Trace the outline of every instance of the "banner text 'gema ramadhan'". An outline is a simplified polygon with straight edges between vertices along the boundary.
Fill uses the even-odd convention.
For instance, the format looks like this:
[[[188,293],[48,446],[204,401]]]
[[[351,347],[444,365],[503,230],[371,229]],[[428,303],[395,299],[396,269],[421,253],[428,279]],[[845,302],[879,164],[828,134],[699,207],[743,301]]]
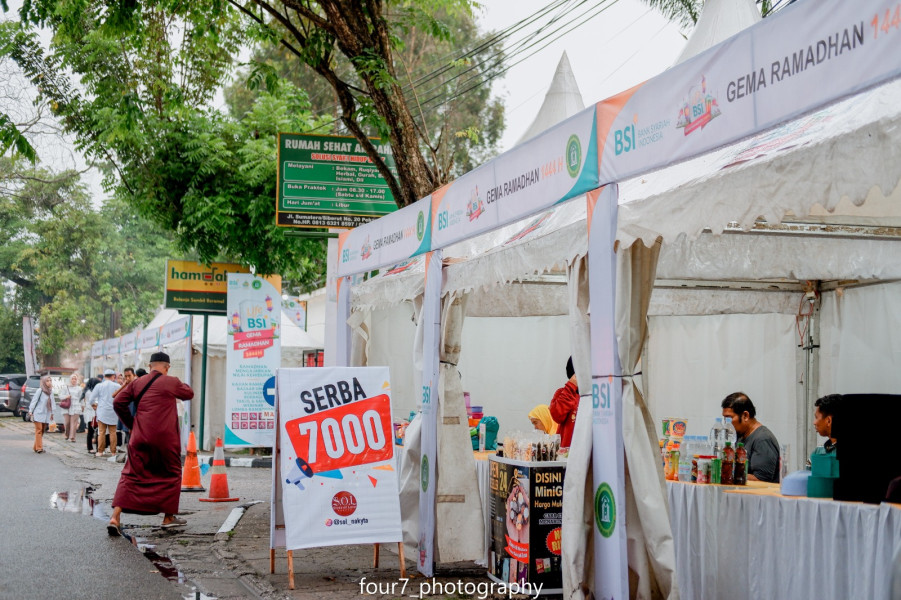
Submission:
[[[600,184],[621,181],[701,154],[769,128],[901,74],[901,11],[897,0],[863,0],[856,2],[825,0],[814,3],[809,0],[788,7],[709,50],[658,75],[641,86],[598,104],[598,133],[601,152]]]
[[[391,408],[391,391],[387,367],[327,367],[312,369],[280,369],[277,378],[278,389],[280,462],[277,468],[282,478],[282,496],[286,533],[286,549],[293,549],[335,545],[397,542],[402,539],[397,474],[395,468]]]
[[[339,237],[339,249],[338,276],[344,276],[379,269],[383,267],[393,265],[424,252],[428,252],[431,246],[431,205],[430,196],[413,204],[365,225],[342,233]]]
[[[455,180],[432,194],[432,248],[436,249],[510,223],[548,208],[561,201],[572,198],[597,187],[597,153],[595,123],[596,112],[593,107],[577,114],[529,141],[507,152],[483,166]]]
[[[354,137],[280,133],[279,138],[277,201],[277,224],[281,226],[300,227],[354,227],[397,210],[395,200],[385,180],[360,143]],[[391,173],[396,177],[397,173],[390,144],[373,138],[372,142]]]

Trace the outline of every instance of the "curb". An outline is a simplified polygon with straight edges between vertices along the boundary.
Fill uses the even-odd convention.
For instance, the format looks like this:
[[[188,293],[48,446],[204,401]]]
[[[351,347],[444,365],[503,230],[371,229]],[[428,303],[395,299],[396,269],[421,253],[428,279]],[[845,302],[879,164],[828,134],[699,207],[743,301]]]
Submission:
[[[262,457],[258,458],[250,457],[225,457],[225,463],[226,467],[268,468],[272,468],[272,461],[271,457]],[[198,463],[212,465],[213,455],[198,455]]]

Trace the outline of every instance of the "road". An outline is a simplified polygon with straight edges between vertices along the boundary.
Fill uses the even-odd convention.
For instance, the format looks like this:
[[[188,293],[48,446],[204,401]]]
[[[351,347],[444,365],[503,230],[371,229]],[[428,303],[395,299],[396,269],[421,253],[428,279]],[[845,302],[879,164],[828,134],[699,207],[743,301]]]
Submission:
[[[166,600],[183,598],[186,593],[155,572],[157,568],[124,537],[110,538],[98,518],[58,509],[71,494],[73,501],[84,486],[85,470],[66,466],[50,449],[42,455],[32,451],[33,438],[23,436],[22,427],[10,427],[13,418],[4,412],[0,422],[0,506],[5,514],[0,524],[0,599],[84,598],[118,600],[131,597]]]

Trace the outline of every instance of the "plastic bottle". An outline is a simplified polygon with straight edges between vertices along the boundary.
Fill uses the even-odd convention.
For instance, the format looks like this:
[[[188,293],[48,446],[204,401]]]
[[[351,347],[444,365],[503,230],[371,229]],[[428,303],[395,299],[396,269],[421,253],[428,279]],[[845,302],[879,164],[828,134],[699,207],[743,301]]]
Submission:
[[[734,481],[735,450],[731,446],[731,441],[726,441],[725,444],[721,466],[721,470],[720,483],[724,485],[733,485]]]
[[[479,452],[485,452],[486,436],[486,425],[483,421],[479,425]]]
[[[723,446],[722,440],[723,434],[722,424],[720,418],[716,418],[714,426],[711,429],[708,438],[709,442],[712,446],[712,454],[717,456],[719,451]]]
[[[746,485],[747,481],[747,453],[743,443],[739,442],[735,454],[735,461],[733,469],[733,485]]]
[[[722,417],[723,425],[724,441],[728,441],[735,445],[737,441],[737,435],[732,422],[731,418]]]

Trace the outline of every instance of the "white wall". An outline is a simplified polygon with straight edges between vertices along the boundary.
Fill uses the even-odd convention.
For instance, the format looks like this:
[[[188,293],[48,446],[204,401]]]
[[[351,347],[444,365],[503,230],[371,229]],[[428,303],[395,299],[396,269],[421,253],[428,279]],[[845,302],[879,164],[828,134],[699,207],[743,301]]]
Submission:
[[[822,298],[820,330],[821,334],[819,396],[834,393],[901,393],[901,283],[889,283],[844,290],[840,296],[833,292],[828,293]]]
[[[546,316],[539,317],[497,318],[465,317],[462,335],[462,347],[459,365],[464,390],[470,392],[472,405],[482,405],[484,414],[496,416],[500,425],[498,435],[502,438],[504,433],[517,430],[528,431],[532,429],[527,413],[537,405],[550,403],[555,391],[566,383],[565,364],[571,353],[569,338],[569,316]]]
[[[370,319],[371,343],[369,349],[368,366],[388,366],[391,380],[393,417],[397,420],[406,419],[412,409],[417,411],[421,396],[420,376],[419,369],[414,367],[414,343],[416,328],[413,322],[413,308],[411,303],[405,303],[386,310],[373,311]]]
[[[647,361],[643,367],[648,370],[649,404],[656,425],[664,418],[677,417],[687,419],[687,433],[691,435],[706,435],[721,412],[721,401],[731,392],[742,391],[748,395],[756,407],[758,420],[772,431],[780,442],[791,445],[791,469],[801,468],[800,443],[797,430],[797,403],[799,383],[797,374],[798,342],[794,316],[779,314],[727,315],[650,317],[649,322],[649,345]]]

